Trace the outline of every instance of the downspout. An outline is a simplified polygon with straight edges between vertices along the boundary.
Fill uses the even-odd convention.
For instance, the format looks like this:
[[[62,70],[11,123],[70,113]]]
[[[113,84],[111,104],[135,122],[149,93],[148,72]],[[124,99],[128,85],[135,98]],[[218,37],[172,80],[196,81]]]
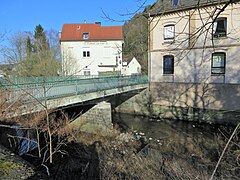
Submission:
[[[150,30],[151,30],[150,25],[150,11],[148,14],[148,87],[149,91],[151,91],[150,87],[151,77],[151,48],[150,50],[151,46],[150,44],[151,40],[150,37],[151,39]]]

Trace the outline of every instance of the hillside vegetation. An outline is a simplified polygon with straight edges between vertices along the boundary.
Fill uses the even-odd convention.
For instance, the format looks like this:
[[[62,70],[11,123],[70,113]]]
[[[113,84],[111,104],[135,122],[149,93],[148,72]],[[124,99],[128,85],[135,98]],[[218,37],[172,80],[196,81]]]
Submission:
[[[146,74],[148,70],[147,66],[148,62],[147,63],[148,55],[148,18],[147,16],[148,12],[154,8],[158,8],[159,2],[155,2],[154,4],[146,7],[143,12],[137,14],[129,21],[124,24],[123,29],[124,44],[123,51],[123,55],[126,57],[133,58],[131,57],[136,57],[142,67],[142,72]]]

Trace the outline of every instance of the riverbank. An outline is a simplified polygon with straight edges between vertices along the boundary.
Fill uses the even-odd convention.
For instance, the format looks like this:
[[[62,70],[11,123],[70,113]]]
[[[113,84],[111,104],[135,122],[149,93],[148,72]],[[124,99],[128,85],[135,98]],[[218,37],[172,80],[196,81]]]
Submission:
[[[7,149],[1,145],[0,146],[0,179],[3,180],[11,180],[27,179],[31,177],[35,174],[34,168],[26,161],[17,155],[11,152]]]
[[[240,110],[236,108],[229,109],[227,108],[214,108],[211,106],[207,107],[203,106],[201,107],[197,106],[193,103],[189,105],[187,102],[178,100],[181,96],[173,98],[172,96],[176,96],[174,92],[170,93],[169,91],[174,89],[177,87],[167,89],[163,86],[159,86],[159,88],[147,89],[132,97],[120,105],[116,109],[115,107],[115,112],[122,113],[145,116],[161,119],[165,119],[178,120],[192,122],[202,123],[215,124],[235,126],[240,122]],[[190,97],[187,101],[191,101]]]
[[[43,173],[47,174],[47,170],[49,170],[50,179],[60,180],[63,179],[89,180],[108,179],[150,179],[209,179],[214,169],[222,151],[232,131],[231,129],[226,129],[212,125],[192,123],[180,121],[167,121],[156,119],[151,119],[141,116],[133,116],[124,114],[114,114],[120,117],[115,125],[115,130],[120,126],[121,131],[112,131],[103,136],[99,134],[97,129],[92,134],[81,132],[81,128],[72,130],[66,130],[59,136],[53,136],[53,147],[54,151],[53,158],[51,165],[47,159],[44,164],[47,168],[42,167],[42,159],[37,158],[33,151],[31,156],[23,157],[36,166]],[[239,163],[239,130],[238,133],[234,138],[230,144],[219,167],[214,179],[237,179],[240,170]],[[34,178],[39,179],[36,175],[28,178],[29,179]],[[43,143],[40,147],[45,147]],[[48,152],[45,157],[48,157]]]

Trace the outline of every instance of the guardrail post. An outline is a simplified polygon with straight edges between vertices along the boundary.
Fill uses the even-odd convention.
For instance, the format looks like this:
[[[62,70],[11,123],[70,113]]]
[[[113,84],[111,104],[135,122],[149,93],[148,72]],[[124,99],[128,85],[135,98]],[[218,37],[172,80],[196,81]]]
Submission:
[[[78,80],[76,78],[75,83],[75,87],[76,85],[75,90],[75,95],[78,95]]]

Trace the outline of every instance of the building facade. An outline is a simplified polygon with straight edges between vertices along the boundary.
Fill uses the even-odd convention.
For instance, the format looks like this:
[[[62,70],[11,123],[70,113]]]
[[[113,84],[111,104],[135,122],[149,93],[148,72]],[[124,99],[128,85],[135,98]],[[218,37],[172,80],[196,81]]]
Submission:
[[[134,56],[132,59],[127,58],[123,58],[122,69],[122,75],[137,75],[141,74],[141,66],[140,64]]]
[[[95,75],[120,74],[122,67],[122,46],[123,42],[122,31],[122,26],[102,26],[99,22],[94,24],[64,24],[62,29],[60,41],[61,46],[62,64],[63,75]]]
[[[240,5],[238,1],[220,0],[175,0],[173,1],[163,0],[161,8],[151,11],[149,18],[149,69],[150,93],[154,104],[169,110],[163,111],[156,109],[154,111],[160,114],[189,118],[191,116],[200,119],[211,120],[228,117],[229,113],[233,111],[240,112],[240,63],[239,59],[240,43],[240,12],[239,14]],[[216,110],[223,112],[219,115],[214,112]]]

